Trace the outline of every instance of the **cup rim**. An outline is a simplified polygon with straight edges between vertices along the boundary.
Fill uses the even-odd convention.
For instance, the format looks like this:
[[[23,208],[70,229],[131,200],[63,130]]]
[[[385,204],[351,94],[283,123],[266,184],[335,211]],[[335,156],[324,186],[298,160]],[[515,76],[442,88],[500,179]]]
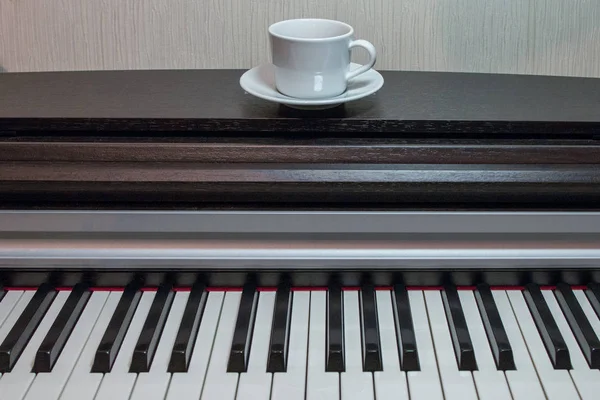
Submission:
[[[353,35],[354,31],[352,26],[344,22],[337,20],[328,19],[320,18],[297,18],[295,19],[289,19],[276,22],[270,25],[268,29],[269,34],[273,36],[278,38],[292,41],[303,42],[318,42],[331,41],[339,39],[346,38]],[[333,23],[340,25],[348,29],[347,33],[340,35],[321,38],[303,38],[291,36],[283,35],[272,31],[279,26],[296,21],[321,21]]]

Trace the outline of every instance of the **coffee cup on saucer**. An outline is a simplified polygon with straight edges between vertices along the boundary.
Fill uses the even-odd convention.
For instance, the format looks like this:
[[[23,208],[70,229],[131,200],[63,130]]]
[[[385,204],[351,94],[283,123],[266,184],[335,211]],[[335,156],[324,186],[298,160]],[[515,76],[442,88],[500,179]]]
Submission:
[[[240,85],[246,93],[265,100],[304,110],[323,110],[368,97],[376,93],[384,84],[384,77],[373,68],[377,57],[375,47],[367,40],[355,40],[353,27],[343,22],[324,19],[309,18],[279,21],[268,28],[268,35],[271,45],[271,62],[263,63],[244,72],[240,78]],[[356,47],[364,47],[369,55],[369,61],[363,65],[351,62],[351,50]]]
[[[311,100],[332,98],[343,94],[347,89],[349,81],[372,69],[376,61],[376,49],[370,42],[361,39],[355,40],[353,27],[341,21],[325,19],[308,18],[284,20],[273,24],[268,28],[271,47],[272,64],[274,68],[274,80],[277,91],[286,96],[293,98]],[[351,50],[356,47],[362,47],[368,52],[369,62],[351,70]]]

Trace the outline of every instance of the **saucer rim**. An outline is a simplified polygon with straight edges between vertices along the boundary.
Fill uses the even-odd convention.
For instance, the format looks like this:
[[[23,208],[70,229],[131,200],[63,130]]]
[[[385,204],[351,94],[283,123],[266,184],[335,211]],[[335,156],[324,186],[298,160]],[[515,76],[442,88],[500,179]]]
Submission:
[[[346,92],[335,97],[320,99],[298,99],[287,96],[278,92],[281,97],[276,97],[265,95],[249,89],[247,85],[244,85],[243,80],[248,74],[261,68],[273,67],[272,63],[266,62],[249,69],[243,73],[239,80],[240,85],[244,91],[256,97],[273,102],[283,104],[303,106],[314,106],[337,105],[352,101],[358,100],[375,93],[383,87],[384,79],[380,72],[373,68],[370,69],[363,74],[362,75],[372,74],[378,82],[374,87],[364,92],[359,92],[358,94],[351,96],[346,96]],[[349,64],[354,67],[360,67],[362,64],[354,63]],[[271,87],[276,90],[272,85]]]

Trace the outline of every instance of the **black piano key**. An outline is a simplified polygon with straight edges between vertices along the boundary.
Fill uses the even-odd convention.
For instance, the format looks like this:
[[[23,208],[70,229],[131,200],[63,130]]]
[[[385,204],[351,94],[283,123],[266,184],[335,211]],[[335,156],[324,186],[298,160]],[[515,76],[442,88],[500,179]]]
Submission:
[[[337,282],[330,285],[327,292],[327,312],[326,353],[326,372],[345,372],[345,357],[344,330],[343,293],[341,288]]]
[[[253,280],[249,280],[244,286],[240,301],[239,309],[234,332],[227,369],[227,372],[235,372],[239,373],[246,372],[250,353],[250,348],[255,320],[259,294],[256,290],[256,286]]]
[[[278,286],[275,301],[271,331],[268,360],[267,361],[267,372],[271,373],[280,372],[286,372],[287,366],[288,343],[289,339],[291,318],[292,294],[289,283],[285,281]]]
[[[32,372],[36,373],[51,372],[54,366],[83,311],[91,295],[88,284],[83,283],[78,283],[72,290],[36,353]]]
[[[404,371],[420,371],[420,366],[412,317],[408,293],[404,284],[399,283],[394,285],[392,296],[392,302],[396,332],[400,361],[400,368]]]
[[[588,284],[585,293],[587,297],[590,304],[594,310],[599,319],[600,317],[600,286],[597,282],[593,282]]]
[[[111,371],[113,365],[134,315],[142,295],[141,289],[142,281],[138,279],[135,279],[125,287],[118,304],[98,347],[95,355],[91,371],[95,373],[107,373]]]
[[[474,294],[492,352],[498,370],[516,370],[512,348],[509,341],[489,285],[485,284],[478,284]]]
[[[5,373],[10,372],[25,348],[56,296],[57,292],[53,286],[49,283],[44,283],[38,289],[0,346],[0,372]]]
[[[460,300],[456,287],[453,285],[446,285],[441,293],[446,316],[459,370],[466,371],[473,371],[478,370],[473,347]]]
[[[156,293],[134,350],[129,371],[132,373],[138,373],[149,372],[151,365],[171,307],[175,294],[172,288],[172,283],[167,281],[161,284]]]
[[[568,349],[564,340],[549,308],[538,285],[534,283],[530,283],[525,286],[523,295],[548,354],[555,369],[571,369],[572,366]]]
[[[173,347],[168,367],[168,372],[172,373],[179,372],[187,372],[197,335],[203,315],[208,295],[204,281],[198,279],[191,290],[177,335]]]
[[[368,372],[383,371],[378,316],[377,311],[375,290],[372,284],[364,284],[359,293],[359,302],[361,310],[361,318],[363,367],[363,371]]]
[[[558,284],[554,293],[558,303],[577,341],[590,368],[595,369],[600,369],[600,342],[575,295],[568,284],[562,282]]]
[[[6,291],[3,286],[1,282],[0,285],[0,300],[1,302],[4,297],[6,293]]]

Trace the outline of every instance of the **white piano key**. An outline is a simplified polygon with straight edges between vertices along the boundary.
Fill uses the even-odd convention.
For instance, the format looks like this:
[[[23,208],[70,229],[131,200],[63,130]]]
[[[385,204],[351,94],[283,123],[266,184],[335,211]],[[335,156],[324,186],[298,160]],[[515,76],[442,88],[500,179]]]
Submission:
[[[326,291],[311,291],[310,308],[309,338],[308,347],[308,359],[306,385],[306,400],[328,400],[340,398],[339,377],[339,373],[335,372],[326,372],[325,366],[326,354],[326,314],[327,310]]]
[[[31,372],[34,362],[36,353],[44,338],[70,293],[70,291],[65,290],[58,293],[44,317],[38,326],[17,362],[11,372],[4,374],[0,379],[0,399],[21,400],[25,395],[34,379],[36,374]]]
[[[424,292],[425,301],[435,349],[440,377],[443,386],[444,396],[446,400],[455,400],[477,399],[477,395],[471,371],[459,371],[458,365],[454,351],[449,329],[441,297],[439,290],[428,290]]]
[[[600,320],[593,309],[586,296],[583,290],[573,290],[574,294],[582,308],[585,314],[593,329],[597,336],[600,336]]]
[[[9,290],[4,297],[0,302],[0,329],[23,294],[25,292],[18,290]],[[4,338],[0,338],[0,342]]]
[[[104,375],[95,400],[128,400],[134,387],[137,374],[128,372],[134,350],[155,295],[156,291],[147,291],[143,293],[124,340],[119,351],[111,372]]]
[[[340,393],[341,399],[348,400],[367,400],[374,399],[373,376],[371,372],[363,372],[360,316],[360,312],[358,296],[358,291],[350,290],[343,291],[344,301],[344,339],[346,362],[345,367],[345,371],[340,373]]]
[[[551,362],[545,347],[521,291],[512,290],[508,292],[510,302],[519,325],[531,358],[548,399],[573,399],[579,397],[571,376],[567,370],[555,370]]]
[[[308,329],[309,323],[310,295],[310,291],[295,291],[293,294],[290,329],[287,370],[283,373],[274,373],[271,400],[305,400],[306,371],[308,347]]]
[[[423,291],[412,290],[408,292],[419,359],[420,367],[420,371],[410,371],[406,372],[409,389],[411,399],[443,399],[442,388],[437,364],[436,355],[431,335],[428,317],[424,299]]]
[[[276,292],[264,291],[259,294],[259,299],[256,314],[248,364],[247,372],[240,375],[236,399],[241,400],[269,400],[271,392],[272,374],[266,372],[274,305]]]
[[[237,389],[239,374],[227,372],[227,367],[241,296],[241,292],[228,291],[225,296],[215,340],[202,393],[201,400],[234,400]]]
[[[130,400],[163,400],[167,391],[171,377],[167,370],[170,357],[173,346],[190,292],[176,292],[173,302],[168,314],[165,326],[161,335],[154,359],[152,361],[149,372],[139,373]]]
[[[529,400],[546,399],[545,395],[529,354],[507,294],[514,291],[493,290],[492,292],[508,338],[513,350],[513,354],[516,370],[508,371],[505,372],[514,400]],[[519,295],[522,291],[516,291]]]
[[[5,322],[9,317],[11,313],[17,304],[24,292],[25,291],[9,290],[0,302],[0,332],[2,332],[2,328]],[[10,328],[3,329],[7,332],[0,337],[0,344],[8,332]]]
[[[51,372],[37,374],[25,399],[30,400],[44,399],[49,400],[58,399],[61,394],[88,337],[108,297],[108,292],[94,292],[90,297],[85,307],[53,368]]]
[[[9,307],[9,303],[5,303],[8,307],[3,311],[6,313],[0,326],[0,343],[4,340],[30,301],[35,293],[34,289],[24,291],[9,291],[5,296],[3,303],[10,295],[11,302],[15,303]]]
[[[106,329],[122,295],[122,291],[113,291],[108,293],[108,298],[98,318],[79,358],[70,376],[60,397],[61,400],[93,400],[103,378],[103,374],[99,373],[92,373],[91,371],[96,351],[98,347]]]
[[[504,372],[497,369],[479,310],[472,291],[460,290],[458,294],[470,334],[478,369],[479,370],[473,371],[473,376],[480,400],[502,400],[511,398],[510,390]]]
[[[582,308],[596,335],[600,337],[600,321],[583,290],[573,290],[574,294]],[[590,375],[596,375],[595,373],[589,372]]]
[[[23,291],[11,290],[6,293],[4,297],[0,302],[0,329],[1,329],[5,321],[9,316],[20,298],[23,294]],[[3,335],[0,330],[0,343],[3,341],[10,328],[9,327]],[[0,377],[3,375],[0,373]]]
[[[190,361],[189,367],[187,372],[183,372],[173,373],[166,397],[166,400],[196,400],[200,398],[204,384],[206,373],[213,348],[216,336],[215,334],[218,326],[225,293],[222,291],[209,291],[203,316],[198,331]]]
[[[23,311],[35,293],[32,289],[27,291],[9,291],[5,296],[2,302],[4,305],[3,311],[4,315],[2,322],[0,325],[0,343],[2,343]],[[10,297],[8,303],[6,300]],[[0,378],[2,377],[2,373],[0,373]]]
[[[374,372],[374,387],[376,400],[409,400],[408,387],[406,373],[400,369],[399,357],[392,303],[391,291],[387,290],[376,290],[377,311],[378,315],[381,347],[383,370]]]
[[[582,399],[586,400],[591,399],[598,399],[600,391],[600,371],[590,369],[569,326],[555,297],[554,293],[550,290],[543,290],[542,292],[550,310],[563,337],[568,348],[572,364],[572,369],[570,373]]]

